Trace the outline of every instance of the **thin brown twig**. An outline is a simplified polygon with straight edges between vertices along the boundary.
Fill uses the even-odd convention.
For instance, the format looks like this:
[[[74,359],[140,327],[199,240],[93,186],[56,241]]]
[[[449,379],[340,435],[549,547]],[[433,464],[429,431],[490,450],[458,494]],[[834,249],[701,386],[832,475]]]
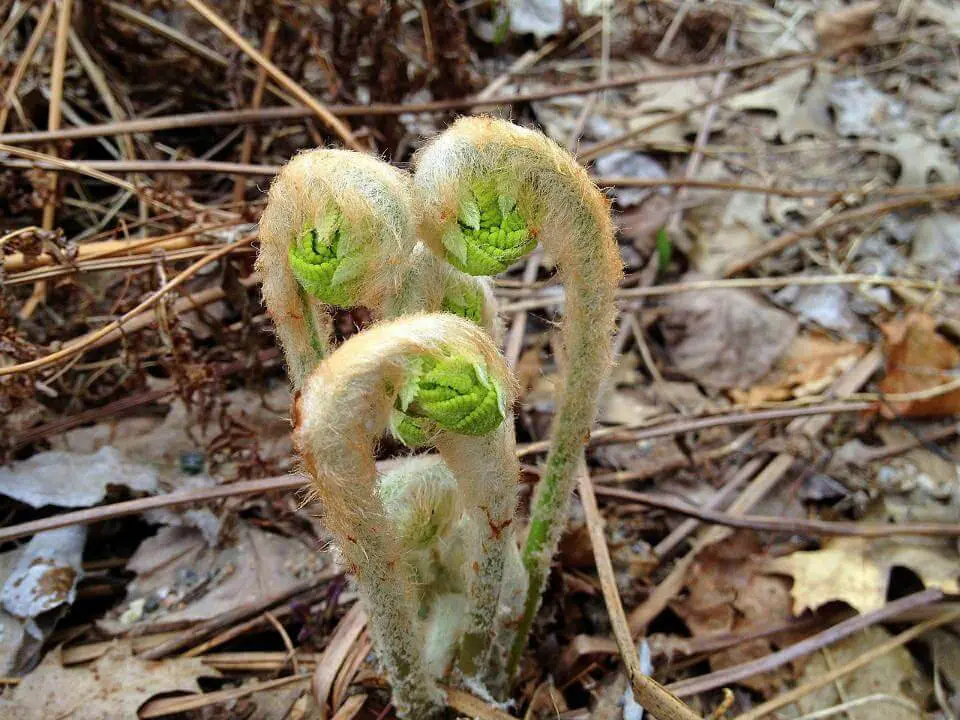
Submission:
[[[255,235],[229,244],[210,253],[184,270],[119,319],[88,335],[79,341],[71,342],[60,350],[40,358],[22,363],[0,367],[0,376],[8,375],[40,369],[70,357],[90,347],[101,338],[123,327],[124,323],[152,307],[168,293],[188,280],[209,264],[252,242]]]
[[[841,187],[830,189],[806,188],[791,188],[775,185],[729,181],[698,180],[693,178],[675,177],[650,179],[613,176],[595,176],[594,180],[599,187],[617,187],[647,189],[674,188],[683,188],[776,195],[793,198],[837,198],[860,195],[861,189]],[[168,172],[173,173],[220,173],[255,176],[272,176],[278,173],[281,166],[277,165],[205,160],[89,160],[84,162],[85,167],[120,173]],[[946,189],[959,186],[948,182],[937,185],[912,187],[891,186],[878,188],[870,193],[893,196],[923,196],[935,188]],[[32,168],[53,169],[40,162],[31,162],[12,159],[0,159],[0,164],[6,167],[28,169]]]
[[[813,57],[808,53],[796,53],[792,52],[740,61],[723,65],[702,65],[675,71],[637,74],[609,80],[569,85],[528,92],[484,98],[473,97],[416,103],[372,103],[368,105],[328,105],[329,111],[343,117],[395,115],[409,113],[428,113],[534,102],[558,97],[590,94],[598,91],[647,84],[663,83],[715,74],[724,71],[736,71],[802,57]],[[25,132],[0,135],[0,142],[12,144],[46,142],[70,139],[74,140],[123,133],[145,133],[157,131],[230,124],[261,123],[309,117],[314,113],[309,107],[285,107],[253,110],[215,111],[126,121],[122,123],[107,123],[60,131],[56,133],[41,132]]]
[[[796,688],[781,694],[767,702],[761,704],[746,713],[740,715],[734,720],[757,720],[784,706],[792,703],[803,696],[855,671],[898,647],[902,646],[929,631],[960,619],[960,611],[944,612],[936,617],[906,630],[846,663]]]
[[[251,108],[256,110],[262,106],[267,80],[267,72],[265,67],[259,66],[256,81],[251,100]],[[271,59],[277,34],[280,26],[279,20],[274,16],[268,23],[263,42],[263,54],[266,59]],[[256,134],[254,126],[246,126],[241,147],[240,164],[249,164],[252,157]],[[234,179],[234,185],[233,201],[238,204],[243,203],[246,187],[246,181],[244,175],[236,175]]]
[[[325,106],[317,100],[299,84],[257,50],[248,42],[227,22],[201,0],[185,0],[193,9],[219,30],[239,48],[270,74],[273,79],[290,92],[338,135],[345,144],[352,149],[363,152],[365,148],[357,142],[348,126],[344,123]]]
[[[677,499],[612,487],[596,486],[596,492],[600,496],[625,500],[677,513],[716,525],[762,531],[784,532],[825,536],[846,536],[870,538],[881,538],[899,536],[960,537],[960,523],[899,523],[893,524],[812,520],[766,516],[735,515],[702,507],[697,507]]]
[[[942,186],[931,186],[927,194],[900,198],[895,198],[839,213],[817,224],[786,233],[774,240],[746,253],[744,257],[732,261],[723,272],[724,277],[729,277],[744,271],[760,260],[779,252],[807,238],[813,237],[824,231],[839,225],[873,219],[894,211],[960,197],[960,185],[955,184]]]
[[[137,710],[137,717],[144,720],[195,710],[219,703],[235,700],[251,695],[255,693],[301,683],[309,682],[310,674],[302,674],[271,680],[250,683],[237,688],[181,697],[160,698],[149,700]]]
[[[637,442],[716,427],[786,419],[823,416],[843,412],[862,412],[876,409],[876,403],[856,402],[838,402],[809,406],[797,406],[788,408],[721,414],[697,418],[658,423],[654,425],[634,429],[622,426],[601,429],[591,433],[589,440],[591,446],[595,446],[627,442]],[[550,440],[532,442],[518,446],[517,453],[519,457],[546,452],[550,446]]]
[[[38,18],[35,27],[19,60],[3,96],[0,106],[0,134],[5,129],[10,110],[16,102],[16,94],[20,84],[42,40],[54,10],[54,0],[47,0]]]
[[[699,716],[678,698],[642,671],[639,658],[621,601],[603,528],[603,520],[600,515],[592,483],[586,472],[580,472],[578,482],[578,489],[586,520],[604,599],[614,634],[636,701],[653,715],[662,720],[701,720]]]

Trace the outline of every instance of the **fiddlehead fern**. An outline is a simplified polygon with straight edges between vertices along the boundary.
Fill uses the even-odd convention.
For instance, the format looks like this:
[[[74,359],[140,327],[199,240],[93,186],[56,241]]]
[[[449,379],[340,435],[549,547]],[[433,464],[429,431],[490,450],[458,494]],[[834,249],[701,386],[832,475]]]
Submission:
[[[424,206],[421,231],[433,250],[467,272],[496,273],[540,241],[556,263],[565,288],[565,314],[562,332],[566,357],[565,382],[553,423],[551,447],[531,513],[531,524],[522,557],[530,579],[523,611],[516,625],[506,623],[499,627],[496,651],[487,662],[493,670],[507,660],[511,674],[515,671],[541,598],[550,563],[565,524],[569,502],[594,417],[600,384],[610,367],[610,342],[615,320],[614,294],[622,271],[607,201],[570,154],[543,135],[491,117],[462,118],[422,149],[415,158],[414,184]],[[509,646],[509,659],[502,655]]]
[[[299,388],[303,380],[329,349],[330,330],[326,307],[365,305],[376,311],[397,294],[415,246],[417,217],[408,175],[377,159],[352,151],[320,149],[299,154],[283,168],[270,189],[269,201],[260,223],[261,245],[257,265],[263,276],[263,295],[287,359],[290,377],[295,388]]]
[[[491,631],[503,569],[506,542],[514,542],[508,529],[513,519],[518,472],[512,421],[505,421],[513,390],[508,372],[489,336],[478,326],[449,314],[427,314],[380,323],[354,337],[323,361],[305,382],[295,404],[295,443],[325,511],[326,523],[356,575],[370,614],[372,632],[382,661],[393,684],[397,709],[406,718],[429,718],[437,712],[439,697],[423,652],[424,628],[418,620],[416,590],[405,574],[394,571],[405,559],[401,525],[386,521],[387,510],[379,490],[373,449],[398,403],[438,424],[435,446],[456,480],[467,513],[478,527],[498,528],[498,532],[482,533],[479,558],[469,571],[470,605],[464,639],[486,635]]]

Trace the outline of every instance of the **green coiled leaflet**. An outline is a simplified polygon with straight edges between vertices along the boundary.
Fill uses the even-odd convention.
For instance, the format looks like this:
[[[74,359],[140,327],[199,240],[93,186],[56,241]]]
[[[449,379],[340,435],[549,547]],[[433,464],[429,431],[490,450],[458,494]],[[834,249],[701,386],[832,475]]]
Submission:
[[[471,275],[495,275],[505,270],[513,263],[533,250],[537,244],[537,239],[531,231],[526,220],[517,208],[516,199],[508,195],[501,194],[495,184],[488,182],[475,184],[466,200],[461,202],[458,213],[457,224],[446,231],[442,239],[447,252],[448,261],[462,271]]]
[[[360,254],[361,244],[345,229],[342,215],[338,212],[326,212],[317,224],[304,228],[288,250],[289,262],[294,276],[305,292],[329,305],[341,307],[349,307],[357,304],[357,291],[360,277],[365,269],[366,259]]]
[[[393,433],[407,445],[414,447],[427,443],[437,428],[469,436],[482,436],[497,428],[504,420],[506,413],[503,394],[481,365],[463,356],[451,355],[439,357],[423,356],[411,364],[411,374],[400,393],[391,422]]]

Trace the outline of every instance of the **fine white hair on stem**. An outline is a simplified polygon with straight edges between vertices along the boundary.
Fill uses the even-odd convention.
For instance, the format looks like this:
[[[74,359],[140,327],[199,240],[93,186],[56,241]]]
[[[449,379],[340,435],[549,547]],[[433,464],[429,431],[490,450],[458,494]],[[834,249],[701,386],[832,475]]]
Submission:
[[[614,299],[622,268],[607,201],[572,155],[541,133],[490,117],[463,117],[421,149],[415,157],[414,186],[423,205],[420,234],[436,253],[469,272],[485,274],[498,271],[540,242],[555,261],[567,294],[562,334],[566,359],[565,380],[554,419],[551,447],[531,512],[531,523],[522,557],[529,579],[526,600],[521,616],[500,624],[494,646],[499,649],[509,647],[509,657],[492,653],[487,660],[491,686],[504,683],[503,665],[514,675],[538,607],[550,564],[566,522],[569,502],[595,413],[600,384],[609,371],[616,309]]]
[[[474,323],[447,313],[414,315],[377,324],[345,342],[309,375],[294,403],[294,440],[317,497],[322,501],[325,521],[354,573],[367,605],[378,653],[392,682],[397,710],[406,718],[427,718],[437,711],[440,696],[424,657],[424,628],[418,620],[416,592],[407,574],[398,570],[405,554],[396,525],[386,521],[386,510],[379,494],[374,449],[404,388],[409,385],[411,372],[426,360],[443,356],[465,358],[499,389],[506,409],[513,403],[514,387],[508,369],[488,334]],[[519,474],[512,417],[507,413],[496,428],[478,437],[441,430],[435,439],[438,451],[458,481],[466,511],[485,532],[470,587],[470,612],[464,637],[489,634],[496,613],[506,542],[513,542],[512,523]]]
[[[260,225],[260,249],[257,266],[263,277],[263,296],[287,359],[290,380],[296,389],[315,365],[329,350],[330,328],[327,305],[364,305],[376,310],[397,292],[415,244],[418,216],[408,174],[365,154],[345,150],[317,149],[300,153],[285,165],[272,185]],[[291,251],[301,246],[308,258],[291,258]],[[291,267],[294,260],[299,261],[298,268]]]

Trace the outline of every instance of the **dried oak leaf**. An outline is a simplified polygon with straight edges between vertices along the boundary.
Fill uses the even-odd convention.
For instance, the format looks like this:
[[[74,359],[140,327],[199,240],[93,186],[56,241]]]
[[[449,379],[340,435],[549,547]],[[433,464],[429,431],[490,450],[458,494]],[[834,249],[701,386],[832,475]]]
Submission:
[[[830,683],[800,699],[797,704],[802,713],[824,712],[844,701],[871,696],[901,697],[903,704],[881,699],[848,709],[845,714],[849,720],[914,720],[925,715],[920,710],[931,689],[922,669],[909,650],[901,646],[888,652],[843,678],[841,688],[839,683]],[[817,680],[834,668],[858,659],[893,636],[882,627],[871,627],[828,646],[827,653],[813,653],[798,683],[803,684]]]
[[[872,30],[875,17],[880,8],[880,2],[870,1],[835,10],[820,10],[814,18],[814,26],[821,48],[831,49],[849,42],[853,37],[866,34]]]
[[[792,343],[797,331],[797,322],[791,315],[768,304],[741,290],[708,290],[703,292],[678,294],[670,297],[664,303],[668,312],[661,325],[670,356],[676,368],[708,388],[716,390],[750,387],[766,374]]]
[[[935,330],[936,320],[926,313],[917,312],[881,326],[885,337],[886,355],[886,374],[880,385],[881,392],[888,394],[908,393],[930,389],[956,380],[956,368],[960,367],[960,351]],[[882,408],[885,417],[908,416],[945,416],[960,413],[960,388],[950,392],[930,398],[891,404]]]
[[[8,720],[25,720],[39,718],[68,717],[72,720],[124,720],[137,717],[137,709],[153,695],[175,691],[200,692],[197,677],[216,677],[220,675],[197,658],[175,658],[159,661],[146,661],[134,655],[129,644],[117,642],[93,663],[81,666],[63,667],[59,649],[50,652],[39,666],[25,677],[7,698],[0,700],[0,716]]]
[[[786,353],[781,357],[772,371],[760,382],[744,390],[732,390],[731,395],[739,404],[758,405],[764,402],[804,397],[823,393],[841,375],[852,367],[866,351],[866,347],[856,343],[834,339],[819,333],[808,333],[797,336]]]
[[[688,594],[670,607],[684,620],[694,637],[722,633],[743,633],[759,627],[767,627],[791,619],[791,601],[787,583],[781,578],[765,573],[768,560],[754,532],[736,532],[726,541],[709,546],[701,552],[687,574],[686,583]],[[768,655],[776,650],[774,638],[759,638],[710,655],[711,670],[716,671]],[[780,690],[784,681],[793,675],[789,667],[747,678],[741,684],[766,696],[772,695]]]
[[[791,576],[795,580],[792,589],[794,615],[799,615],[808,609],[815,609],[831,601],[843,601],[861,613],[867,613],[882,608],[886,601],[890,572],[893,567],[904,567],[916,574],[928,588],[937,587],[948,593],[960,593],[960,557],[955,547],[938,539],[916,538],[893,538],[874,540],[858,537],[840,537],[829,540],[820,550],[795,552],[787,556],[772,560],[767,565],[767,571]]]

